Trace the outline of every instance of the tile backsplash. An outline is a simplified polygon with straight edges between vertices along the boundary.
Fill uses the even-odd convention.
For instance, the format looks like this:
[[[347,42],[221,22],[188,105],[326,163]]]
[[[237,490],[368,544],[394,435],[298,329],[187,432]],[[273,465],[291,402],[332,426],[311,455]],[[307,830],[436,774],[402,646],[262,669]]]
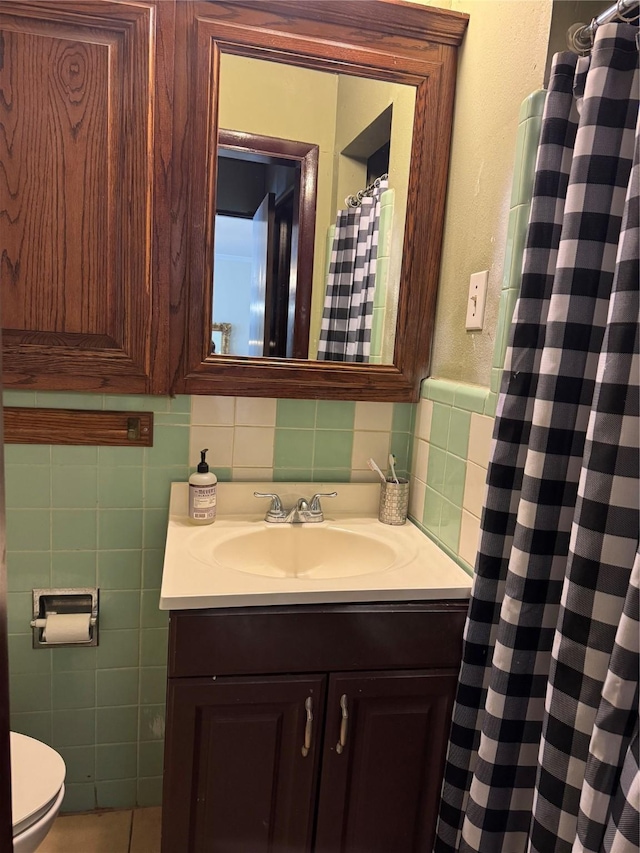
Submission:
[[[406,473],[408,468],[414,405],[406,404],[336,401],[285,400],[225,397],[193,397],[192,405],[189,460],[192,467],[197,464],[200,449],[208,446],[211,466],[222,480],[327,481],[345,482],[374,480],[375,476],[367,467],[367,459],[372,456],[384,468],[390,451],[396,455],[399,469]]]

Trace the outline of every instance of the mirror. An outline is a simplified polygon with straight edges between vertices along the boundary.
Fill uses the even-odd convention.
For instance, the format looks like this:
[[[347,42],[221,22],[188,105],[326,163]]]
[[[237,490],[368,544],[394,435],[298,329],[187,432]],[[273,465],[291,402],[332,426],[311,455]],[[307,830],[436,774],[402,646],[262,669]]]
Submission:
[[[422,379],[428,375],[439,271],[457,54],[468,18],[460,13],[390,0],[195,0],[176,6],[176,27],[181,44],[175,54],[172,201],[173,209],[171,299],[172,386],[174,393],[415,402]],[[380,226],[381,261],[363,266],[361,303],[365,305],[365,334],[346,328],[344,354],[324,335],[322,314],[334,312],[344,322],[341,270],[334,267],[330,305],[325,306],[329,234],[346,195],[360,191],[385,168],[394,200],[392,222]],[[250,266],[275,268],[277,277],[250,288],[241,317],[235,315],[240,268],[247,276]],[[376,216],[374,195],[365,197],[360,214],[361,224]],[[269,221],[282,235],[277,244],[267,237]],[[272,248],[253,257],[258,240]],[[233,219],[245,219],[244,230],[234,231]],[[371,347],[368,357],[361,346],[368,336]],[[382,269],[387,287],[378,287]],[[376,308],[381,323],[372,325]],[[339,111],[338,97],[348,108]]]
[[[392,364],[393,356],[415,104],[415,86],[221,53],[218,105],[218,150],[213,272],[213,325],[230,325],[229,355],[331,360]],[[386,173],[388,190],[372,187],[377,196],[372,218],[368,204],[350,207],[348,238],[361,220],[358,243],[347,260],[344,237],[336,237],[336,215],[361,190],[371,186]],[[330,269],[332,254],[340,259],[340,270]],[[370,283],[365,292],[361,284],[364,266]],[[223,353],[213,336],[212,352]],[[348,334],[355,342],[347,348]]]

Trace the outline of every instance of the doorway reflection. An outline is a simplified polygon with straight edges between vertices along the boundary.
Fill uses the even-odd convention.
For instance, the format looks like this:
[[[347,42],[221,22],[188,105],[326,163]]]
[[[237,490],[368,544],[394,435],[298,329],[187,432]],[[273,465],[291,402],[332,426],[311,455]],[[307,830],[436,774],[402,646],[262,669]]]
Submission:
[[[217,215],[215,223],[215,247],[213,309],[214,325],[224,322],[230,324],[229,352],[235,355],[249,355],[249,322],[251,290],[252,220],[233,216]],[[219,335],[212,331],[211,351],[220,354],[222,349]]]
[[[232,324],[229,354],[290,358],[307,352],[308,324],[300,341],[300,332],[295,322],[298,281],[293,247],[298,243],[298,205],[300,194],[301,167],[299,162],[260,154],[219,149],[217,206],[215,230],[213,322],[217,327],[222,323]],[[220,352],[213,337],[212,352]]]

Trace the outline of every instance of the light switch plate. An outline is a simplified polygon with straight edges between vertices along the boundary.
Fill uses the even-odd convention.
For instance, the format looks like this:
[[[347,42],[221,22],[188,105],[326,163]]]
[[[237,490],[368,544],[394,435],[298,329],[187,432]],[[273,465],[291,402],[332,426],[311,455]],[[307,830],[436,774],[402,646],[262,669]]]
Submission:
[[[483,325],[486,297],[488,282],[488,270],[471,274],[470,279],[465,328],[468,330],[481,330]]]

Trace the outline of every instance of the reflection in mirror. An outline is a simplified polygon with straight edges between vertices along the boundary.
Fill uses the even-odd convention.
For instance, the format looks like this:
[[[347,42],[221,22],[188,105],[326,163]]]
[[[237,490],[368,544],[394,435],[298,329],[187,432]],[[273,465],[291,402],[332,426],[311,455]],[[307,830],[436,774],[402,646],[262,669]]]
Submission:
[[[309,337],[309,306],[311,298],[313,239],[318,153],[317,146],[237,131],[219,130],[216,213],[213,317],[226,316],[236,326],[232,353],[236,355],[307,358]]]
[[[230,342],[232,327],[232,323],[212,323],[212,338],[211,349],[212,353],[230,354]]]
[[[229,354],[390,364],[393,358],[415,101],[415,87],[222,53],[220,66],[218,163],[214,255],[213,323],[230,325]],[[371,191],[346,213],[344,200],[367,188]],[[371,185],[386,172],[387,181]]]

